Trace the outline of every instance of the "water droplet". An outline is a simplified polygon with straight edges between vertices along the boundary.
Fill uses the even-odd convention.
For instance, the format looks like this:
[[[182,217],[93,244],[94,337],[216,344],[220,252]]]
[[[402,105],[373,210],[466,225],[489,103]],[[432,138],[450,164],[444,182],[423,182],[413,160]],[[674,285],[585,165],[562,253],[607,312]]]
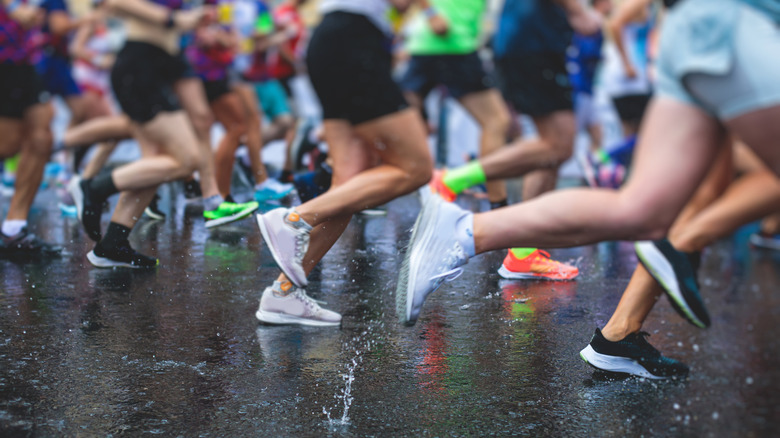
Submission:
[[[752,385],[754,383],[754,379],[751,377],[747,377],[745,381],[747,385]]]
[[[680,409],[680,405],[678,403],[674,403],[673,406],[673,407],[675,410],[679,410]]]

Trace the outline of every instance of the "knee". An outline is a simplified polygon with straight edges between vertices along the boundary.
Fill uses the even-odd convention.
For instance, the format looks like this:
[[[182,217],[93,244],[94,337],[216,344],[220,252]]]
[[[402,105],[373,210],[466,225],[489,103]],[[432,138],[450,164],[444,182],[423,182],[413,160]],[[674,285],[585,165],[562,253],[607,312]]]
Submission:
[[[208,136],[212,126],[214,122],[214,117],[210,111],[206,110],[201,110],[190,114],[191,123],[195,131],[199,138],[204,138]]]
[[[496,112],[495,114],[483,121],[482,126],[483,132],[490,134],[490,135],[504,139],[509,129],[511,121],[510,115],[507,109],[502,107],[501,110]]]
[[[635,199],[628,199],[624,196],[616,207],[617,218],[614,225],[624,229],[623,238],[629,240],[655,240],[663,238],[667,236],[674,221],[674,217],[660,212],[655,212],[651,209],[648,209],[643,202],[639,202]]]
[[[51,131],[48,126],[37,128],[31,131],[28,146],[29,152],[37,157],[39,157],[43,160],[48,160],[48,159],[53,147],[53,136]]]
[[[426,154],[425,158],[421,158],[417,160],[412,161],[407,171],[408,180],[412,190],[416,189],[430,182],[433,170],[433,162],[429,154]]]

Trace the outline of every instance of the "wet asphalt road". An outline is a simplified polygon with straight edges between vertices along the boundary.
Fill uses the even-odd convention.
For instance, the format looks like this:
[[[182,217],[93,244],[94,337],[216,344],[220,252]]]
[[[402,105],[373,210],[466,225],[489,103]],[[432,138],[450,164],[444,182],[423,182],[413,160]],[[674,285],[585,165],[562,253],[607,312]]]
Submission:
[[[496,252],[475,258],[458,281],[446,285],[429,299],[416,327],[398,326],[394,310],[396,274],[419,204],[410,196],[390,203],[386,217],[357,217],[312,277],[309,294],[345,316],[341,329],[259,326],[253,315],[261,292],[278,273],[252,219],[208,232],[201,223],[199,206],[185,206],[179,197],[166,222],[143,220],[130,238],[138,250],[159,256],[161,265],[156,271],[100,270],[90,267],[84,255],[92,246],[75,219],[60,215],[55,189],[48,189],[37,198],[32,217],[35,231],[49,240],[65,245],[62,258],[32,264],[0,260],[0,435],[5,436],[416,436],[773,436],[780,426],[780,343],[776,326],[780,309],[780,255],[748,248],[746,231],[705,251],[701,280],[714,325],[702,331],[681,320],[663,298],[646,324],[652,345],[691,366],[691,376],[683,381],[657,382],[593,372],[578,356],[597,326],[604,326],[636,263],[631,245],[623,242],[551,252],[556,258],[575,262],[581,269],[580,280],[569,283],[502,281],[495,272],[505,254]]]

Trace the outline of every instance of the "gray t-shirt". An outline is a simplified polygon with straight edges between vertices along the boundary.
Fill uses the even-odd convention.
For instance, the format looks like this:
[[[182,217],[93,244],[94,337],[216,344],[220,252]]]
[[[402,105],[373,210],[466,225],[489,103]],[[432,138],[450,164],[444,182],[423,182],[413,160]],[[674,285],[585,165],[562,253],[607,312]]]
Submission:
[[[386,33],[392,33],[392,29],[388,18],[389,4],[387,0],[322,0],[320,7],[320,11],[324,14],[329,12],[340,11],[363,15],[370,19],[379,29]]]

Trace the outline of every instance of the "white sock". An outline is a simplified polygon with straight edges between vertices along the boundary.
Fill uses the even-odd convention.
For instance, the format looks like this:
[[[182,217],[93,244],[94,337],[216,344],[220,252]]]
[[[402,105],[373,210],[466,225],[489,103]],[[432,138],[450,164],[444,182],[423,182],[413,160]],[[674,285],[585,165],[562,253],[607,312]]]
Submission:
[[[461,245],[469,258],[475,257],[475,245],[473,229],[474,227],[474,213],[468,212],[459,218],[456,224],[456,239]]]
[[[14,236],[22,231],[22,230],[27,224],[27,220],[5,220],[2,225],[2,233],[6,236]]]

